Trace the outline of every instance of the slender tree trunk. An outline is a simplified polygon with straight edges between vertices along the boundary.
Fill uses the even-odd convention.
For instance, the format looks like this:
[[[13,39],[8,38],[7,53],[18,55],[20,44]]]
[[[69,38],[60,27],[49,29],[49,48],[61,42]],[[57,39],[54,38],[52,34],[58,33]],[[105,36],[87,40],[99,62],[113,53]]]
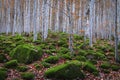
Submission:
[[[92,32],[94,24],[94,20],[93,22],[94,17],[93,12],[94,14],[93,10],[94,12],[94,4],[95,0],[91,0],[90,5],[90,18],[89,16],[90,20],[90,30],[89,28],[90,32],[89,30],[90,34],[89,37],[90,41],[89,39],[89,44],[92,48],[92,43],[93,45],[92,41],[93,42],[92,40],[93,36],[92,37],[93,33]]]
[[[115,10],[116,8],[115,17],[115,60],[116,62],[120,62],[118,52],[118,37],[117,28],[118,30],[117,25],[117,0],[115,2]]]
[[[67,7],[68,13],[69,25],[69,48],[71,52],[72,55],[73,52],[73,20],[70,8],[71,8],[70,3],[70,1],[68,1]]]

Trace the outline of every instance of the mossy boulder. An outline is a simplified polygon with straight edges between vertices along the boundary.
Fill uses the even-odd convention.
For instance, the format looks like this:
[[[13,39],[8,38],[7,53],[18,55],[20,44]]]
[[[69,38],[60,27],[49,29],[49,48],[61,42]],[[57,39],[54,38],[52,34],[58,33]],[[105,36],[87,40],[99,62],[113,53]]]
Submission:
[[[21,77],[25,80],[34,80],[35,75],[33,73],[29,72],[25,72],[21,74]]]
[[[111,69],[114,71],[118,71],[120,68],[120,66],[118,65],[111,65]]]
[[[39,60],[37,59],[41,58],[42,54],[42,52],[41,48],[38,48],[34,46],[26,44],[22,45],[20,45],[18,46],[10,52],[10,57],[11,55],[12,59],[17,59],[18,62],[23,63],[27,63],[28,64],[33,62],[34,61]]]
[[[58,52],[58,53],[65,54],[71,51],[67,48],[61,47],[59,51]]]
[[[60,58],[67,59],[67,60],[71,60],[72,58],[72,56],[68,53],[66,54],[64,54],[60,55]]]
[[[74,59],[81,61],[86,61],[86,58],[83,56],[76,56],[76,58]]]
[[[0,54],[0,63],[4,63],[4,62],[8,61],[8,60],[4,54]]]
[[[18,71],[23,72],[27,71],[28,69],[28,67],[26,66],[18,66],[17,69]]]
[[[15,68],[19,65],[18,64],[17,60],[11,60],[7,62],[6,62],[4,66],[7,68]]]
[[[84,78],[84,74],[81,70],[80,68],[82,65],[83,64],[78,61],[69,61],[71,62],[64,63],[60,65],[58,65],[48,69],[45,73],[44,76],[48,78],[61,80],[65,79],[68,80],[72,80],[78,78],[83,79]]]
[[[96,67],[90,62],[86,62],[83,69],[94,74],[94,73],[98,73],[98,71]]]
[[[100,67],[104,69],[108,69],[111,68],[111,64],[108,62],[103,62]]]
[[[52,65],[51,64],[43,61],[42,60],[41,64],[43,67],[48,68]]]
[[[2,68],[0,68],[0,80],[5,80],[7,76],[7,70]]]
[[[44,59],[45,62],[53,64],[58,63],[56,62],[60,59],[56,56],[49,56],[48,58]]]
[[[79,51],[78,49],[78,55],[83,56],[84,56],[88,53],[84,50],[80,49]]]

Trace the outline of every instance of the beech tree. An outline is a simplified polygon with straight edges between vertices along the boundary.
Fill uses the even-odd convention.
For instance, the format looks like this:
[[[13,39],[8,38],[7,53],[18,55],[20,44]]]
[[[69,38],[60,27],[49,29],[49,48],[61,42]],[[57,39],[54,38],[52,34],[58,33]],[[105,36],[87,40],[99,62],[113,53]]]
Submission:
[[[115,58],[116,62],[120,62],[118,51],[118,37],[117,28],[118,30],[117,23],[117,0],[115,0],[115,11],[116,9],[115,14]]]

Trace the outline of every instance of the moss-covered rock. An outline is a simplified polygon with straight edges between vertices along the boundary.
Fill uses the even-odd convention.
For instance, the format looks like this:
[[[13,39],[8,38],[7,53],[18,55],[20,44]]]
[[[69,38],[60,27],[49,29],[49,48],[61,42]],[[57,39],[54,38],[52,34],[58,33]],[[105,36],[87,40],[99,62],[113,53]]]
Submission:
[[[57,44],[59,45],[57,46],[66,47],[67,49],[68,45],[67,43],[68,43],[66,38],[60,38],[62,39],[58,40]]]
[[[21,77],[25,80],[34,80],[35,75],[33,73],[29,72],[25,72],[21,74]]]
[[[43,61],[42,63],[41,61],[41,65],[46,68],[48,68],[52,65],[51,64]]]
[[[73,37],[75,40],[83,40],[85,38],[82,36],[80,36],[76,34],[74,34]]]
[[[65,54],[71,51],[67,48],[61,47],[59,51],[58,52],[58,53]]]
[[[87,71],[92,73],[97,72],[98,72],[97,68],[91,63],[90,62],[86,62],[83,69]]]
[[[38,48],[34,46],[26,44],[27,45],[20,45],[15,48],[15,49],[10,52],[10,57],[11,55],[12,59],[16,59],[19,61],[17,62],[23,63],[27,63],[27,64],[39,59],[39,57],[40,59],[42,55],[42,51],[41,48]]]
[[[41,65],[36,63],[35,65],[34,63],[35,68],[38,70],[39,70],[43,67]]]
[[[45,73],[45,77],[55,79],[59,79],[57,80],[61,79],[60,80],[66,79],[67,80],[71,80],[75,79],[79,77],[81,79],[85,78],[84,77],[84,73],[80,70],[80,67],[83,65],[78,61],[72,61],[59,65],[53,67],[48,69]]]
[[[86,61],[86,58],[83,56],[76,56],[76,60],[82,61]]]
[[[48,63],[54,64],[60,59],[56,56],[50,56],[47,58],[43,60]]]
[[[104,69],[109,69],[111,66],[112,65],[108,62],[103,62],[100,67]]]
[[[7,62],[6,62],[4,66],[7,68],[15,68],[19,65],[18,64],[17,60],[11,60]]]
[[[5,80],[7,76],[7,70],[2,68],[0,68],[0,80]]]
[[[72,56],[68,53],[66,54],[59,55],[61,56],[59,57],[70,60],[72,59]]]
[[[118,71],[120,68],[120,66],[118,65],[111,65],[111,69],[114,71]]]
[[[0,54],[0,63],[2,63],[8,61],[8,60],[4,54]]]
[[[23,72],[27,71],[28,69],[28,67],[26,66],[18,66],[17,69],[18,71]]]
[[[84,56],[88,53],[84,50],[80,49],[78,52],[78,55]]]

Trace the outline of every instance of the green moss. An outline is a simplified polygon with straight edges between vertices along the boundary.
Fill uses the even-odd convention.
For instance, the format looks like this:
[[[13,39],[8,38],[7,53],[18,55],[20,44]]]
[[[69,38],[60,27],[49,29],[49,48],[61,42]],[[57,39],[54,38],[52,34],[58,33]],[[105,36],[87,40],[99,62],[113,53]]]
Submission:
[[[21,74],[21,77],[25,80],[34,80],[35,75],[33,73],[29,72],[25,72]]]
[[[45,50],[45,53],[50,54],[52,53],[51,50]]]
[[[92,73],[94,72],[98,72],[98,71],[95,66],[91,63],[90,62],[86,62],[84,68],[84,70],[88,71]]]
[[[40,48],[45,49],[46,44],[43,44],[43,43],[39,45]]]
[[[41,65],[45,67],[45,68],[49,68],[51,65],[51,64],[43,61],[42,63],[41,61]]]
[[[91,63],[93,64],[97,64],[97,61],[93,59],[94,60],[90,60]]]
[[[58,51],[55,49],[50,49],[51,53],[56,53]]]
[[[62,47],[66,47],[67,49],[68,45],[67,43],[68,43],[66,38],[61,38],[63,39],[58,40],[57,45],[58,43],[58,46]]]
[[[71,51],[67,48],[61,47],[59,51],[57,52],[64,54],[68,53],[69,52]]]
[[[15,68],[19,65],[18,64],[17,60],[11,60],[7,62],[6,62],[4,66],[7,68]]]
[[[44,59],[45,62],[53,64],[58,63],[56,62],[60,59],[56,56],[49,56],[48,58]]]
[[[65,59],[71,60],[72,59],[71,55],[67,53],[68,54],[62,54],[61,57]]]
[[[105,55],[101,53],[97,52],[94,54],[96,59],[101,59],[105,58]]]
[[[4,54],[0,54],[0,63],[2,63],[8,61],[8,60]]]
[[[42,67],[41,68],[40,64],[36,64],[38,63],[34,64],[35,68],[38,70],[40,70]]]
[[[106,62],[102,63],[100,67],[104,69],[109,69],[111,67],[110,63]]]
[[[7,71],[5,70],[0,68],[0,80],[5,80],[7,76]]]
[[[28,67],[26,66],[18,66],[17,69],[18,71],[23,72],[27,71],[28,69]]]
[[[38,48],[31,45],[25,44],[27,45],[20,45],[15,48],[15,49],[10,52],[10,57],[11,55],[12,59],[16,59],[19,61],[17,62],[23,63],[27,63],[27,64],[37,60],[40,58],[41,58],[42,54],[42,52],[41,48]]]
[[[83,40],[84,38],[83,37],[76,34],[73,35],[73,36],[75,40]]]
[[[76,60],[82,61],[86,61],[86,58],[83,56],[76,56]]]
[[[63,79],[72,80],[79,77],[81,79],[85,78],[84,77],[84,73],[80,70],[80,66],[83,65],[78,61],[72,61],[59,65],[56,66],[48,69],[45,73],[45,77],[53,79],[61,79],[62,80]]]
[[[111,69],[114,71],[118,71],[120,68],[120,66],[118,65],[111,65]]]
[[[110,71],[106,69],[104,69],[103,72],[107,74],[111,72]]]
[[[49,45],[49,49],[55,49],[55,46],[51,45]]]
[[[85,56],[87,52],[85,50],[81,50],[81,48],[78,52],[78,55]]]

